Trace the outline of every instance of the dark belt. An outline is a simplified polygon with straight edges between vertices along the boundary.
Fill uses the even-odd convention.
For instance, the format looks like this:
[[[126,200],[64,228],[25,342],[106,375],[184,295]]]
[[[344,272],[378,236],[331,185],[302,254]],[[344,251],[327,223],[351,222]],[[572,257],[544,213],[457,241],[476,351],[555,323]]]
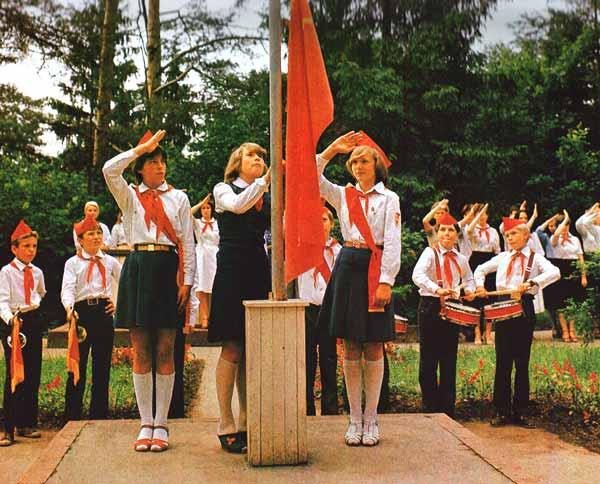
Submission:
[[[366,243],[358,241],[345,241],[344,243],[344,247],[354,248],[361,249],[369,249],[369,247]],[[377,245],[376,247],[380,248],[378,249],[383,249],[384,245]]]
[[[164,244],[145,243],[143,244],[134,244],[134,251],[144,251],[153,252],[157,251],[168,252],[175,252],[175,246]]]
[[[109,298],[101,298],[97,297],[95,298],[90,298],[81,300],[76,302],[75,305],[80,304],[84,305],[93,306],[108,302]]]

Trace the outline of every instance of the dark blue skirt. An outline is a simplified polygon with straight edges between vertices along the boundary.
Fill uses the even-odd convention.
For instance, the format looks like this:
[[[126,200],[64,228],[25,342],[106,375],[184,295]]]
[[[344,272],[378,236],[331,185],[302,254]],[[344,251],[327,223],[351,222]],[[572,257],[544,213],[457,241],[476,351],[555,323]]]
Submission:
[[[338,256],[327,287],[319,317],[319,325],[323,324],[327,326],[332,336],[351,340],[362,343],[367,342],[381,342],[390,341],[395,338],[394,316],[392,304],[387,305],[384,312],[373,313],[368,312],[368,269],[371,251],[367,249],[360,249],[343,247]]]
[[[156,252],[132,251],[125,260],[120,277],[115,320],[115,327],[120,328],[175,329],[182,326],[183,320],[177,309],[177,283],[178,255],[174,252]]]
[[[245,308],[243,304],[243,300],[267,300],[270,287],[270,268],[266,252],[263,245],[241,246],[234,247],[225,245],[221,245],[217,254],[217,267],[213,286],[211,307],[208,331],[208,342],[238,341],[243,344],[245,340]]]

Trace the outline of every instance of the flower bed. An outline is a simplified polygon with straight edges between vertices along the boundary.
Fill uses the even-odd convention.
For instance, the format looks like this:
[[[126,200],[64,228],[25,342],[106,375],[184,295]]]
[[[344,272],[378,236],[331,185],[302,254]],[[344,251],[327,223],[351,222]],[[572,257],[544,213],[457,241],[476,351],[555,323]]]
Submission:
[[[39,395],[39,416],[41,425],[47,427],[61,427],[64,423],[65,393],[66,379],[67,375],[65,358],[53,358],[43,359],[41,381]],[[132,356],[130,348],[118,348],[113,351],[109,392],[109,418],[113,419],[132,418],[139,418],[133,386],[131,366]],[[192,401],[197,392],[201,377],[204,361],[193,359],[192,354],[188,350],[184,370],[185,414],[188,415]],[[87,381],[84,397],[84,416],[88,414],[91,392],[91,364],[88,364]],[[5,363],[3,357],[0,361],[0,389],[4,389]]]
[[[600,453],[600,348],[533,343],[530,366],[530,394],[532,401],[531,409],[533,417],[543,426]],[[461,348],[458,353],[457,366],[457,400],[456,415],[459,420],[490,418],[492,411],[493,384],[495,368],[495,355],[493,347]],[[390,356],[390,387],[392,412],[408,412],[421,411],[421,399],[418,377],[419,354],[417,350],[392,345],[387,348]]]

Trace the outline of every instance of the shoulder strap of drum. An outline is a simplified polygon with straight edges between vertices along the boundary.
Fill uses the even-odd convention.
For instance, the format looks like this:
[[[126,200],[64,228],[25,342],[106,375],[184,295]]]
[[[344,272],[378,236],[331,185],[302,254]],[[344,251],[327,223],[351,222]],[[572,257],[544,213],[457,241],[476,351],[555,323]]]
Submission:
[[[525,282],[529,279],[531,272],[535,255],[535,253],[532,249],[530,256],[528,260],[526,269],[524,273],[523,283],[524,282]]]
[[[440,287],[443,288],[442,276],[440,260],[439,259],[439,253],[437,248],[432,247],[434,254],[435,269],[437,282]]]

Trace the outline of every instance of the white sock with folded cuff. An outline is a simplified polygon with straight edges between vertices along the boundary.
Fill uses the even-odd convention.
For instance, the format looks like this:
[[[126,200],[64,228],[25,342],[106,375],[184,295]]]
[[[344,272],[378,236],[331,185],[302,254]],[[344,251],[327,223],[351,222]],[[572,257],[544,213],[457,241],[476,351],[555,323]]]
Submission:
[[[365,401],[364,422],[375,422],[377,418],[377,409],[379,401],[384,371],[383,357],[377,360],[365,360],[364,370],[365,390]]]
[[[344,359],[343,363],[343,367],[347,393],[350,410],[350,420],[354,423],[360,423],[362,420],[362,388],[361,365],[360,359],[356,360],[352,360]]]
[[[142,425],[146,425],[153,426],[154,422],[152,411],[152,391],[153,389],[152,374],[153,373],[149,372],[144,374],[133,373],[133,380],[136,399]],[[145,427],[140,429],[138,439],[151,439],[153,433],[152,428],[147,428]]]
[[[165,375],[156,373],[156,411],[154,421],[155,426],[166,426],[172,397],[175,377],[175,372]],[[153,438],[162,439],[160,440],[168,441],[168,433],[165,429],[155,428],[153,435]]]

